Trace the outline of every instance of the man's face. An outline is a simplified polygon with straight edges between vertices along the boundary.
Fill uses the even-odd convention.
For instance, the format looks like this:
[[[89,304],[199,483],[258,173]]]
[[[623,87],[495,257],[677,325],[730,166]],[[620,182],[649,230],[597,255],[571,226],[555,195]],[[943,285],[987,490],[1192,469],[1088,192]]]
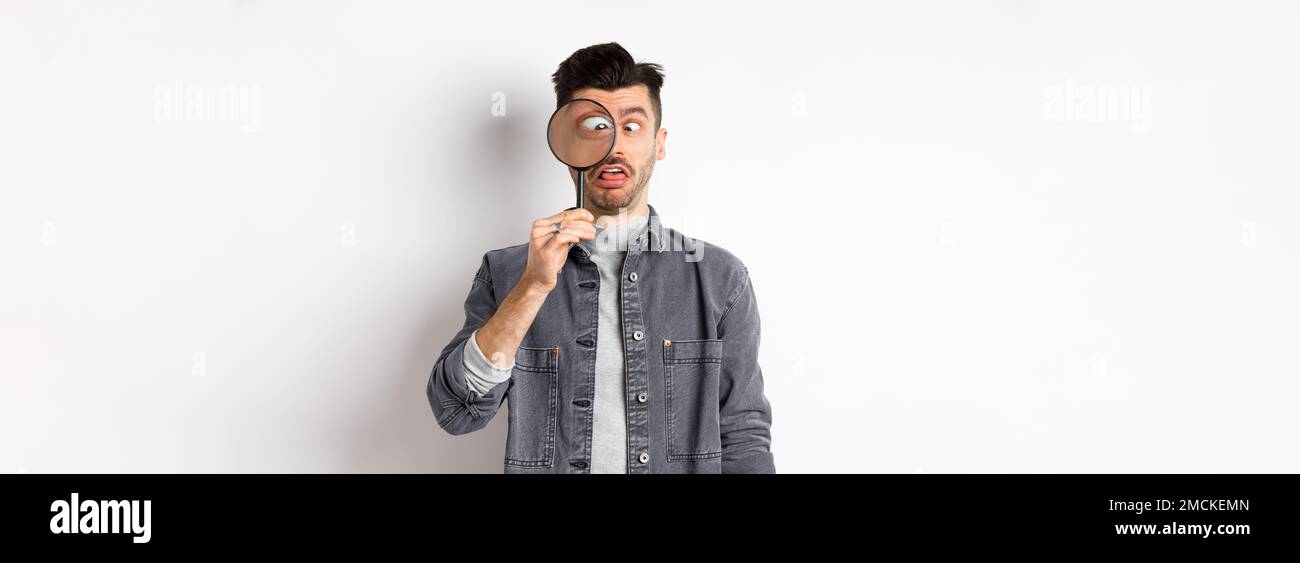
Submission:
[[[646,188],[656,160],[664,159],[667,129],[655,129],[655,115],[647,86],[636,85],[612,91],[587,88],[576,91],[572,97],[592,99],[606,107],[612,114],[617,125],[615,146],[605,160],[587,170],[585,197],[587,207],[604,214],[617,214],[620,208],[628,208],[629,213],[639,209],[646,200]],[[570,169],[572,179],[577,186],[577,172]]]

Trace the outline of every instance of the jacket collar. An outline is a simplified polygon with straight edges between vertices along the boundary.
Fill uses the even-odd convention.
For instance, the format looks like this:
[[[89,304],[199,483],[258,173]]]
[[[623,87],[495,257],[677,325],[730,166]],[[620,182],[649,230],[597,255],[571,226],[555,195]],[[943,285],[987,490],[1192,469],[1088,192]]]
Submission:
[[[644,251],[647,247],[659,250],[665,249],[663,227],[661,223],[661,218],[655,208],[651,205],[647,203],[648,213],[648,227],[645,232],[636,241],[636,248]]]

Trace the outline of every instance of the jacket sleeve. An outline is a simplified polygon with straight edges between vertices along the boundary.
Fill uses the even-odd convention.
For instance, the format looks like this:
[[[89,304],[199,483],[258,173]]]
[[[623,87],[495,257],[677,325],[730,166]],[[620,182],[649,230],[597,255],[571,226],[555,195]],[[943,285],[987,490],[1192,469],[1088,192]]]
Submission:
[[[493,315],[496,309],[493,286],[486,254],[473,281],[464,305],[465,315],[464,325],[441,352],[434,365],[427,383],[427,397],[438,425],[451,435],[462,435],[484,428],[498,411],[509,388],[509,379],[494,385],[483,394],[469,386],[465,366],[468,338]]]
[[[719,394],[720,402],[720,424],[722,455],[722,473],[775,473],[774,458],[770,448],[772,413],[771,405],[765,396],[762,372],[758,362],[758,354],[760,339],[760,319],[752,285],[746,268],[742,267],[741,281],[729,301],[729,305],[719,321],[718,334],[724,341]]]

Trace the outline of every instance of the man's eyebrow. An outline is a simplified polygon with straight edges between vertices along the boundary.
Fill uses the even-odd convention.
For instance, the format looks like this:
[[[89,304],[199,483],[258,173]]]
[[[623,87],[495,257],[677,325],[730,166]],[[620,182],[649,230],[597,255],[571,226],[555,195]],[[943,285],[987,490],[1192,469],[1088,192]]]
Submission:
[[[633,107],[623,108],[620,111],[620,117],[625,117],[630,114],[639,113],[647,118],[648,118],[648,114],[645,109],[639,106],[631,106]]]

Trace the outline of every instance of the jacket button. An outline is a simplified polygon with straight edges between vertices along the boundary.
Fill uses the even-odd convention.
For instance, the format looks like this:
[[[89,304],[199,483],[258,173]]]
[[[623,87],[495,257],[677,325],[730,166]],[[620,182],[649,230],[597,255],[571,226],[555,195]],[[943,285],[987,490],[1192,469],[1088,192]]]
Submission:
[[[638,277],[637,272],[633,272],[628,275],[630,281],[635,282],[637,281]]]
[[[638,401],[643,403],[647,401],[648,395],[646,392],[640,392],[637,397]]]
[[[633,339],[638,341],[642,340],[644,335],[642,331],[638,330],[633,332]]]
[[[647,463],[649,459],[649,454],[642,452],[639,457],[639,461],[642,463]]]

